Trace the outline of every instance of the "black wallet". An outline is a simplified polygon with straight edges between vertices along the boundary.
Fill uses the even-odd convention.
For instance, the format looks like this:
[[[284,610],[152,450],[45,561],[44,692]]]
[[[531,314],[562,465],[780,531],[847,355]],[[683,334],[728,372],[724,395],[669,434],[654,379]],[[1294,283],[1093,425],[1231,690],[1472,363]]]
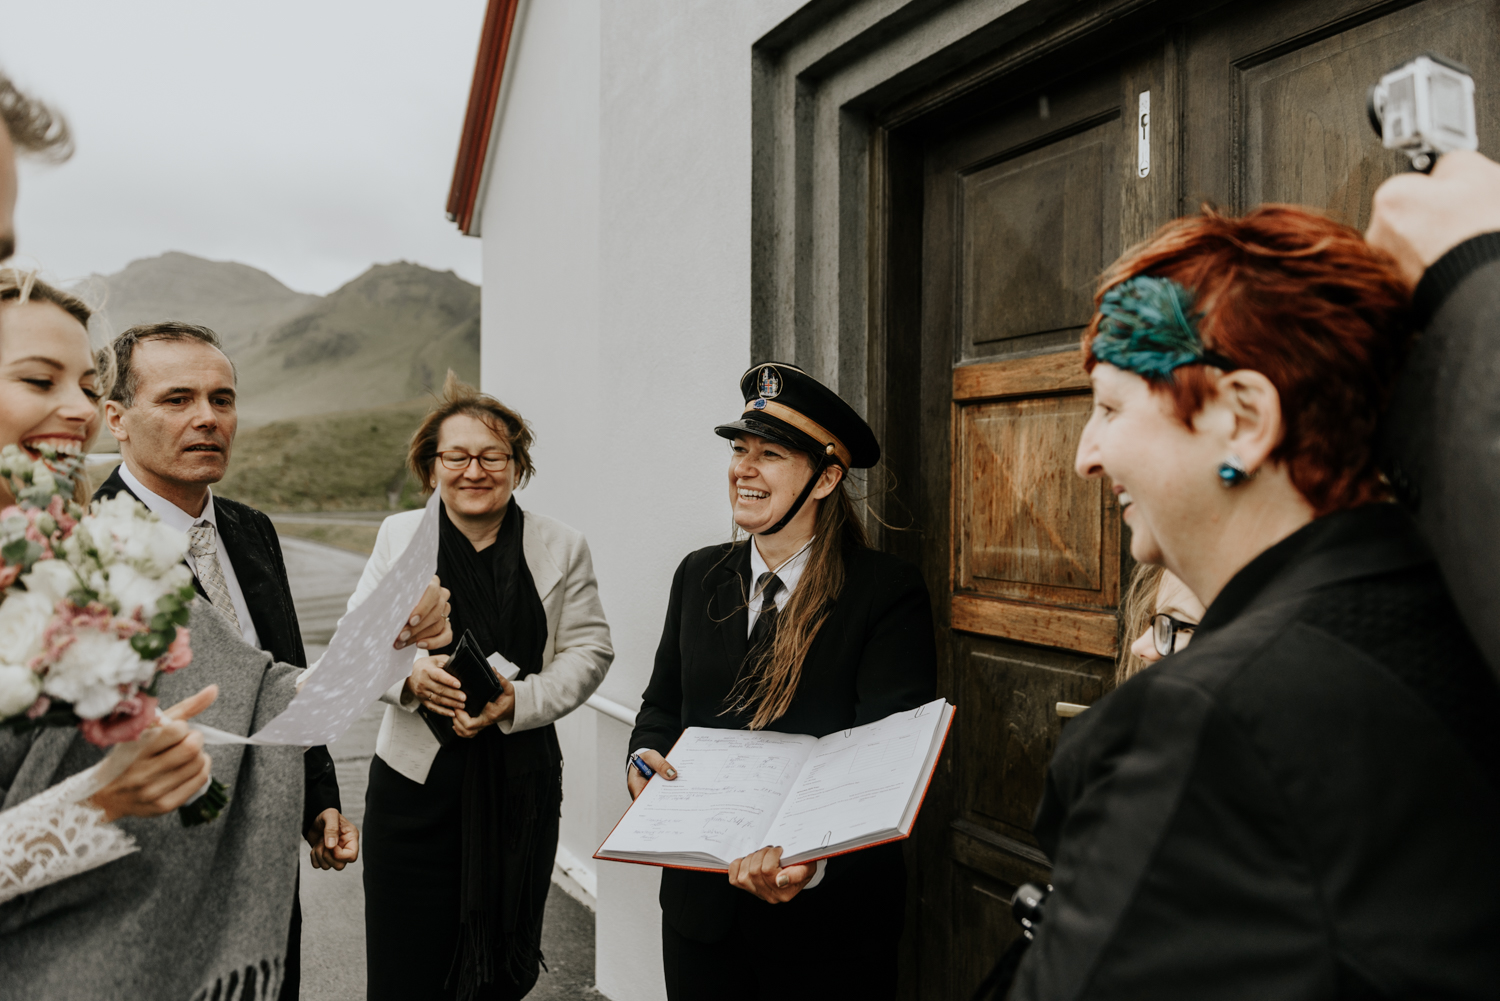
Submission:
[[[471,632],[466,629],[453,650],[444,669],[458,680],[465,695],[465,712],[472,717],[479,717],[486,705],[499,697],[505,690],[498,674],[483,655]],[[458,737],[452,729],[453,718],[431,711],[423,703],[417,710],[442,745]]]

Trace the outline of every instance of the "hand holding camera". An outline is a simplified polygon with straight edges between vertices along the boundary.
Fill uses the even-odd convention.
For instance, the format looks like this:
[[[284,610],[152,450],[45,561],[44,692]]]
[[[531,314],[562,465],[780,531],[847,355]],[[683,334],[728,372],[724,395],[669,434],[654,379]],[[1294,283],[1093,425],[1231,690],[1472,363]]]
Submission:
[[[1374,196],[1371,223],[1366,235],[1370,244],[1393,255],[1406,278],[1415,286],[1425,270],[1447,251],[1475,235],[1500,230],[1500,165],[1476,152],[1454,151],[1441,157],[1429,175],[1410,173],[1394,176],[1382,184]]]

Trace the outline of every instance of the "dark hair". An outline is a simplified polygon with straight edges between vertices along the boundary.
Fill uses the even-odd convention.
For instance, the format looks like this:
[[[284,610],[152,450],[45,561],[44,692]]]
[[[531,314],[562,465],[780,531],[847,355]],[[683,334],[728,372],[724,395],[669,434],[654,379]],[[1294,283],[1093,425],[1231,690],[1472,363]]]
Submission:
[[[516,469],[516,487],[524,486],[536,470],[528,451],[534,440],[531,427],[519,414],[496,399],[459,380],[451,368],[447,373],[438,405],[430,411],[412,437],[408,455],[408,466],[419,481],[424,493],[430,492],[434,465],[437,459],[440,430],[446,419],[461,414],[474,417],[509,444]]]
[[[58,112],[19,91],[7,76],[0,72],[0,119],[4,124],[12,141],[19,150],[59,162],[65,161],[72,155],[74,148],[71,131],[65,118]]]
[[[1409,288],[1389,256],[1370,247],[1359,232],[1310,209],[1288,205],[1266,205],[1235,219],[1205,207],[1199,215],[1173,221],[1116,261],[1102,279],[1098,298],[1119,282],[1141,274],[1170,278],[1192,291],[1204,346],[1269,379],[1280,397],[1284,434],[1269,458],[1286,466],[1292,483],[1320,516],[1388,498],[1390,491],[1375,463],[1375,429],[1412,336]],[[1216,375],[1203,364],[1178,367],[1168,378],[1149,380],[1154,391],[1168,394],[1178,417],[1187,424],[1215,394]],[[1087,369],[1097,363],[1090,349],[1100,318],[1097,312],[1082,338]]]
[[[153,340],[178,341],[199,341],[223,352],[220,337],[211,328],[179,321],[163,321],[130,327],[119,335],[111,345],[114,361],[115,380],[108,398],[127,409],[133,406],[139,380],[133,368],[133,356],[139,344]]]

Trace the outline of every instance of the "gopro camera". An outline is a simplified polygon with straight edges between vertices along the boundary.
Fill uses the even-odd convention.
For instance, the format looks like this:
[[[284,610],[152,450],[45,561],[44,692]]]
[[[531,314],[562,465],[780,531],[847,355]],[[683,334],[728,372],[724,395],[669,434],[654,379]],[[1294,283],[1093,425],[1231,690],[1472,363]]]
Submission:
[[[1426,173],[1430,171],[1438,156],[1456,150],[1476,150],[1478,145],[1474,103],[1474,81],[1467,67],[1433,53],[1426,53],[1385,74],[1369,91],[1367,108],[1372,126],[1381,137],[1385,148],[1402,150],[1410,158],[1413,169]]]

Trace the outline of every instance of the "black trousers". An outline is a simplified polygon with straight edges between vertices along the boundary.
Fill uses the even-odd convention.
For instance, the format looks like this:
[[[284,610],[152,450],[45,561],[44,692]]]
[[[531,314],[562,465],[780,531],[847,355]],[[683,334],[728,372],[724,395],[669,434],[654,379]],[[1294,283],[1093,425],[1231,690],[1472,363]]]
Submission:
[[[689,939],[663,919],[663,960],[668,1001],[793,1001],[797,999],[883,1001],[896,997],[897,953],[904,917],[905,873],[885,873],[874,879],[859,873],[860,878],[838,884],[827,881],[784,904],[770,905],[746,893],[739,903],[731,932],[719,942],[705,943]]]
[[[456,989],[445,988],[459,934],[461,847],[461,786],[468,742],[453,742],[439,750],[424,784],[412,782],[376,756],[371,760],[363,847],[368,1001],[448,1001],[456,996]]]

